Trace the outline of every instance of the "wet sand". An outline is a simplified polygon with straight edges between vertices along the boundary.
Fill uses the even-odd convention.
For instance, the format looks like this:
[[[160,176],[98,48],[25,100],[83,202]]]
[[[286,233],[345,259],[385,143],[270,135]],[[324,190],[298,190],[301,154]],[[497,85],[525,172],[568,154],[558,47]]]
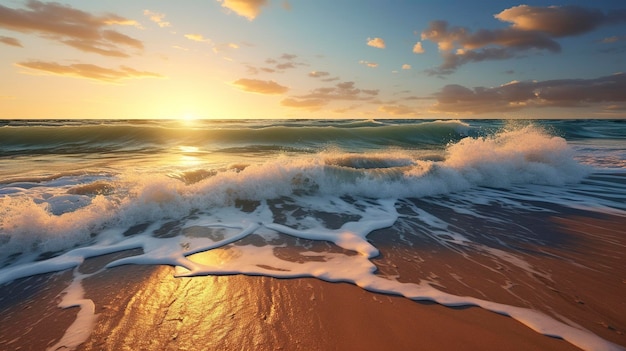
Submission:
[[[97,318],[95,328],[78,350],[411,350],[577,350],[574,346],[562,340],[538,334],[513,319],[474,307],[450,308],[428,302],[417,302],[400,297],[371,293],[348,283],[331,283],[312,278],[282,279],[238,275],[174,278],[174,268],[163,266],[124,266],[107,269],[84,280],[85,297],[93,301]],[[427,276],[442,291],[500,302],[534,308],[583,327],[602,337],[619,345],[626,345],[626,301],[623,297],[626,290],[626,271],[624,219],[616,216],[600,216],[581,211],[571,211],[565,216],[560,208],[559,212],[518,220],[551,240],[550,245],[538,245],[530,241],[517,242],[513,234],[508,244],[519,246],[519,253],[541,272],[549,272],[551,279],[544,279],[541,274],[533,275],[484,255],[476,255],[471,265],[460,256],[436,246],[418,249],[392,244],[391,228],[371,233],[371,239],[383,253],[375,260],[382,274],[396,275],[400,281],[412,281]],[[72,279],[72,271],[21,279],[0,287],[0,350],[43,350],[57,343],[77,316],[78,308],[59,309],[60,295]],[[109,261],[138,252],[130,251],[88,259],[78,270],[85,274],[96,272]],[[503,281],[513,282],[510,289],[502,289]]]
[[[370,350],[390,349],[399,350],[432,349],[499,350],[505,348],[509,350],[576,350],[573,346],[563,341],[538,334],[510,318],[476,308],[449,308],[434,304],[410,301],[404,298],[370,293],[350,284],[325,282],[315,279],[277,279],[265,277],[225,276],[212,276],[196,278],[173,278],[172,268],[120,267],[108,270],[85,281],[86,295],[95,302],[98,320],[92,335],[78,350],[345,350],[349,349]],[[5,350],[42,350],[56,343],[75,318],[76,308],[59,309],[49,296],[64,289],[65,274],[46,279],[42,287],[47,293],[37,293],[2,309],[0,347]],[[16,282],[2,289],[5,294],[9,288],[18,289],[24,285]]]

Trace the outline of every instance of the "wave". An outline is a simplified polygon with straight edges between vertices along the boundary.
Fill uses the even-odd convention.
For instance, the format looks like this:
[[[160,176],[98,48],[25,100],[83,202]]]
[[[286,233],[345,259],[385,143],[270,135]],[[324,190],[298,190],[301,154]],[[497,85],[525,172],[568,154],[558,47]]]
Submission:
[[[373,146],[405,146],[444,145],[448,142],[458,140],[471,130],[469,125],[460,121],[435,121],[404,124],[376,123],[372,121],[342,122],[309,124],[289,122],[244,123],[235,121],[218,123],[214,122],[204,122],[189,126],[178,122],[167,121],[163,122],[151,121],[143,123],[119,121],[108,121],[97,123],[88,120],[84,123],[46,122],[13,122],[0,128],[0,155],[68,153],[95,153],[121,151],[149,151],[171,148],[178,145],[190,145],[209,150],[257,145],[270,145],[300,148],[307,147],[320,148],[333,144],[344,147]]]
[[[586,120],[553,121],[541,121],[542,125],[556,135],[560,135],[568,140],[595,139],[626,139],[626,120],[604,120],[590,119]]]
[[[21,252],[38,251],[55,252],[88,242],[94,233],[112,226],[126,226],[169,218],[182,218],[198,211],[232,206],[239,201],[264,201],[285,197],[291,198],[337,196],[364,197],[376,199],[394,199],[454,193],[481,186],[506,188],[521,184],[542,184],[558,186],[577,182],[590,173],[590,168],[575,162],[572,151],[564,139],[550,135],[534,125],[515,130],[503,132],[489,137],[467,137],[448,146],[440,159],[409,150],[388,150],[364,154],[336,149],[294,156],[283,155],[269,161],[253,164],[236,164],[218,169],[194,169],[179,173],[141,173],[130,169],[116,174],[90,174],[38,179],[39,183],[27,182],[3,184],[0,191],[0,243],[4,257]]]

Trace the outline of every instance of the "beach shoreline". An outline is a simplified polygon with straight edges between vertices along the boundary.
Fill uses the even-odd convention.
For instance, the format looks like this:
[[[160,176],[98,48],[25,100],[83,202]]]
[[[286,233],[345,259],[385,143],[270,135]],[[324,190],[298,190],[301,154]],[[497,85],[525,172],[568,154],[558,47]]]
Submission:
[[[350,283],[332,283],[313,278],[280,279],[262,276],[230,275],[175,277],[174,268],[167,266],[131,265],[104,269],[107,263],[125,256],[137,255],[141,250],[130,250],[88,259],[74,272],[87,276],[82,282],[84,298],[94,302],[96,321],[87,339],[75,349],[80,350],[190,349],[223,350],[246,349],[321,350],[392,348],[400,350],[416,349],[517,350],[574,350],[578,348],[563,340],[539,334],[511,318],[476,307],[447,307],[426,301],[413,301],[403,297],[368,292]],[[617,345],[626,346],[624,303],[621,294],[625,285],[624,256],[618,249],[624,245],[624,238],[619,235],[623,219],[617,216],[600,216],[582,211],[565,213],[560,209],[558,215],[542,215],[540,229],[554,231],[550,235],[568,235],[568,247],[542,247],[543,256],[534,254],[524,257],[535,266],[551,270],[551,279],[538,291],[524,291],[524,281],[539,279],[510,267],[504,267],[508,279],[519,281],[515,293],[530,305],[540,309],[545,298],[564,322],[580,326]],[[64,290],[72,280],[72,270],[20,279],[0,287],[1,330],[0,347],[9,350],[42,350],[56,344],[76,318],[79,308],[58,308]],[[386,250],[383,241],[391,240],[384,229],[371,234],[371,238],[381,249],[382,255],[374,259],[383,274],[396,274],[399,279],[419,279],[424,270],[432,270],[432,284],[443,291],[464,296],[484,294],[489,300],[516,303],[498,284],[491,286],[485,282],[493,278],[476,276],[481,271],[466,264],[468,272],[461,270],[464,263],[443,252],[433,252],[428,262],[419,265],[396,252]],[[455,266],[454,271],[463,275],[467,286],[455,285],[445,278],[447,265]],[[539,248],[527,243],[526,250],[536,253]]]
[[[386,348],[401,350],[416,349],[440,349],[495,350],[505,348],[512,350],[574,350],[578,349],[564,341],[539,334],[510,318],[474,307],[451,308],[427,302],[416,302],[401,297],[371,293],[347,283],[331,283],[312,278],[282,279],[238,275],[176,278],[169,267],[124,266],[111,269],[85,282],[86,296],[96,304],[97,322],[89,338],[76,350],[131,350],[144,349],[175,350],[194,349],[217,350],[253,349],[312,350],[334,350],[349,349],[372,350]],[[43,350],[58,342],[75,317],[77,308],[61,309],[50,299],[32,296],[19,303],[2,309],[13,317],[2,319],[2,330],[9,332],[0,341],[0,346],[9,350]],[[45,284],[47,289],[63,291],[65,274],[49,276]],[[3,293],[20,284],[16,282],[2,287]],[[33,326],[33,333],[19,333]],[[25,310],[24,305],[34,306]],[[7,340],[10,332],[13,340]]]

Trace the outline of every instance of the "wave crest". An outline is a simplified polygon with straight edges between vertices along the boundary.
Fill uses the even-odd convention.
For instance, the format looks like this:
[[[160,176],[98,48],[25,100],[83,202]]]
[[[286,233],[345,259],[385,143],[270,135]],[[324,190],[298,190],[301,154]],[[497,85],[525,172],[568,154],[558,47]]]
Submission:
[[[178,174],[170,172],[159,174],[139,174],[135,171],[90,178],[78,175],[46,181],[25,187],[18,183],[1,185],[6,190],[0,200],[0,243],[5,256],[13,253],[37,250],[59,251],[89,241],[92,233],[108,226],[120,225],[129,226],[156,220],[185,217],[196,211],[208,211],[212,208],[233,206],[239,201],[262,201],[286,197],[306,202],[313,197],[336,196],[359,196],[380,199],[396,199],[453,193],[480,186],[497,187],[508,187],[521,184],[545,184],[558,186],[579,181],[589,173],[590,169],[576,162],[572,151],[564,139],[550,135],[544,130],[531,124],[516,129],[504,130],[487,137],[467,137],[449,145],[441,158],[424,156],[420,151],[390,149],[384,152],[360,154],[337,150],[294,156],[284,155],[263,163],[213,169],[197,169]]]

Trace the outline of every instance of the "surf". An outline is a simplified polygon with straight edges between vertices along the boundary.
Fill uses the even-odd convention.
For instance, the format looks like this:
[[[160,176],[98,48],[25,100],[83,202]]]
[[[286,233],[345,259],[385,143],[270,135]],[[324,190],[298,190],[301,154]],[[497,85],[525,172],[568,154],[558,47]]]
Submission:
[[[460,296],[442,291],[427,276],[407,283],[384,271],[374,262],[386,248],[370,237],[388,229],[402,245],[393,249],[433,242],[469,258],[486,256],[531,276],[550,278],[531,264],[514,246],[503,245],[504,239],[485,240],[469,231],[456,229],[456,224],[432,210],[449,207],[453,213],[494,226],[513,221],[518,213],[551,211],[551,206],[579,206],[584,203],[588,211],[626,217],[623,184],[608,176],[597,175],[598,170],[577,161],[577,151],[562,137],[536,124],[503,124],[486,128],[462,121],[438,121],[414,123],[346,122],[338,126],[326,121],[275,124],[232,122],[191,128],[149,121],[124,131],[92,130],[101,126],[70,126],[75,137],[61,140],[90,140],[99,132],[98,142],[127,150],[112,158],[106,169],[97,167],[79,171],[26,175],[19,178],[4,178],[0,185],[0,284],[29,276],[73,269],[92,257],[135,249],[136,255],[112,261],[104,269],[130,264],[174,266],[176,277],[235,274],[260,275],[281,278],[313,277],[332,282],[349,282],[370,291],[435,302],[449,306],[473,305],[511,317],[542,333],[561,337],[584,349],[613,348],[611,344],[581,329],[562,323],[544,313],[484,299]],[[76,271],[63,306],[81,305],[86,323],[93,320],[80,290],[80,282],[92,275]],[[157,156],[137,156],[125,143],[115,146],[120,139],[162,150]],[[478,209],[495,204],[509,212],[500,219]],[[430,212],[419,206],[436,201]],[[256,148],[266,142],[278,147]],[[56,144],[56,136],[42,142]],[[316,248],[317,243],[328,243],[325,249]],[[232,147],[248,150],[238,155]],[[167,136],[165,145],[156,140]],[[533,204],[540,195],[542,205]],[[79,130],[91,131],[80,137]],[[393,144],[396,137],[404,144]]]

